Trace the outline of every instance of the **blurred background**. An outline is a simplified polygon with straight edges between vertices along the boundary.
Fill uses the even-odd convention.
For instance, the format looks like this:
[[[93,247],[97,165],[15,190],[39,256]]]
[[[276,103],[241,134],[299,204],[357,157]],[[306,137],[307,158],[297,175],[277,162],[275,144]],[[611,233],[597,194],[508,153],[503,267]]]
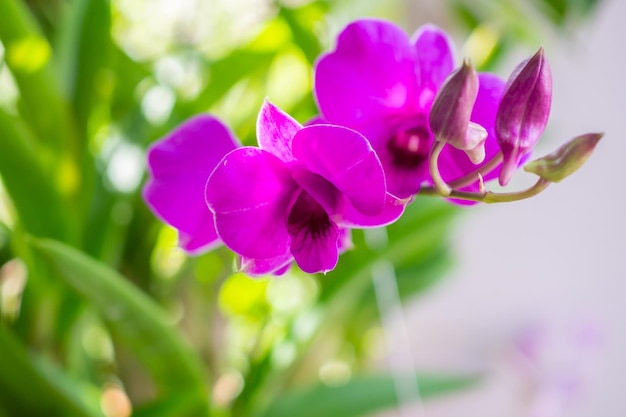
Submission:
[[[540,417],[616,415],[626,408],[619,378],[625,373],[626,330],[623,325],[626,267],[623,262],[625,229],[617,172],[626,144],[618,135],[626,129],[626,84],[622,77],[625,4],[617,0],[447,1],[93,0],[0,0],[0,417],[42,415],[126,417],[130,416],[418,416],[443,417],[461,415]],[[517,63],[543,45],[553,70],[554,96],[550,123],[534,155],[541,156],[577,134],[598,131],[607,133],[591,159],[578,173],[533,199],[512,204],[460,208],[426,197],[418,197],[401,221],[387,228],[377,246],[381,236],[354,231],[355,250],[343,255],[337,269],[325,276],[307,276],[293,268],[285,277],[254,279],[235,273],[233,254],[223,248],[191,259],[176,247],[176,232],[153,217],[139,196],[145,178],[145,148],[188,117],[206,111],[216,114],[247,144],[253,144],[256,115],[265,96],[304,123],[316,114],[310,70],[318,54],[333,47],[335,36],[347,22],[365,16],[389,19],[410,33],[426,21],[438,24],[452,35],[460,58],[469,55],[477,68],[507,76]],[[380,313],[371,275],[383,263],[396,277],[401,302]],[[510,188],[530,186],[534,178],[519,172]],[[416,398],[416,383],[424,404]]]
[[[453,363],[471,366],[496,356],[501,361],[509,355],[512,332],[526,332],[528,328],[543,328],[550,351],[544,359],[547,374],[581,372],[587,381],[572,391],[581,393],[567,412],[568,416],[620,415],[626,407],[626,403],[620,394],[620,381],[626,367],[622,354],[626,349],[626,328],[623,320],[626,267],[622,261],[626,248],[623,238],[626,232],[626,221],[622,215],[624,199],[620,192],[619,158],[626,150],[626,144],[620,137],[625,128],[626,83],[620,73],[626,59],[618,40],[624,37],[621,19],[626,13],[626,4],[616,1],[601,2],[587,21],[570,26],[562,36],[553,36],[536,29],[552,66],[554,85],[552,113],[546,134],[534,152],[537,156],[549,153],[558,143],[585,131],[605,131],[605,136],[595,155],[580,172],[536,198],[509,205],[476,207],[464,212],[453,233],[457,263],[449,277],[409,309],[413,345],[419,361],[427,359],[438,364]],[[457,403],[437,404],[431,415],[460,415],[463,411],[482,416],[520,415],[511,393],[519,393],[503,366],[484,391],[465,397]],[[518,173],[514,185],[521,188],[532,184],[532,176]],[[587,333],[590,347],[576,346],[578,335]],[[500,70],[508,71],[515,67],[513,63],[503,61]],[[562,337],[560,344],[553,340]]]

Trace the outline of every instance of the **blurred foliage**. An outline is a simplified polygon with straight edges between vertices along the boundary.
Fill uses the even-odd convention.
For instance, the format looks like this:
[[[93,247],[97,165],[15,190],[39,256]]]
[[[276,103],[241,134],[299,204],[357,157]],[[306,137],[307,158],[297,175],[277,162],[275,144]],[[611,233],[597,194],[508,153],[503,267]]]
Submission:
[[[466,54],[472,57],[477,68],[487,70],[494,69],[510,50],[521,43],[526,42],[532,50],[543,44],[547,33],[555,33],[562,36],[570,36],[573,32],[600,4],[600,0],[534,0],[530,1],[508,0],[448,0],[451,15],[468,34],[465,50]]]
[[[177,416],[292,416],[304,409],[311,415],[358,416],[396,404],[390,375],[371,373],[371,364],[382,344],[371,270],[381,259],[393,263],[402,300],[413,299],[440,278],[450,263],[449,232],[456,209],[447,203],[418,198],[399,222],[381,231],[353,232],[354,249],[343,255],[337,269],[325,276],[307,276],[294,268],[282,278],[253,279],[234,272],[233,255],[224,248],[190,259],[176,247],[176,233],[156,220],[140,197],[146,147],[186,118],[201,112],[212,111],[232,126],[244,143],[253,143],[257,110],[266,96],[304,123],[317,113],[311,91],[311,65],[330,42],[333,24],[364,14],[402,15],[401,3],[371,2],[342,1],[274,2],[259,0],[218,1],[100,0],[0,0],[0,245],[0,416],[60,415],[71,416]],[[490,19],[487,13],[501,13],[510,2],[456,2],[453,9],[473,33]],[[564,25],[570,15],[587,13],[597,2],[544,0],[533,3],[555,25]],[[423,397],[458,390],[477,380],[466,376],[419,377]],[[511,37],[532,31],[532,25],[503,25]],[[480,3],[500,3],[499,12]],[[510,43],[496,42],[504,50]]]

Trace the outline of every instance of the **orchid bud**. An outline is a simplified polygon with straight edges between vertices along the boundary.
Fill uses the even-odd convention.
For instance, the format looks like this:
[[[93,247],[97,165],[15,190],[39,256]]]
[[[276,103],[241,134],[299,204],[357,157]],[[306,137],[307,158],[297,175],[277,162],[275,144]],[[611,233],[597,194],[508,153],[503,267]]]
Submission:
[[[599,133],[590,133],[576,137],[565,144],[552,153],[529,163],[524,168],[524,170],[535,174],[542,178],[552,182],[558,182],[565,178],[577,170],[590,156],[603,134]]]
[[[482,162],[485,156],[484,145],[487,133],[483,127],[469,121],[478,92],[479,82],[476,71],[468,60],[464,60],[462,66],[452,73],[446,80],[437,93],[430,112],[430,127],[438,141],[447,143],[466,152],[471,161],[475,164]]]
[[[503,162],[499,178],[500,185],[506,185],[517,168],[523,156],[530,152],[538,141],[544,130],[549,116],[552,92],[552,80],[550,68],[541,47],[536,54],[519,65],[513,72],[507,83],[503,96],[496,115],[495,130],[496,138],[503,155]]]

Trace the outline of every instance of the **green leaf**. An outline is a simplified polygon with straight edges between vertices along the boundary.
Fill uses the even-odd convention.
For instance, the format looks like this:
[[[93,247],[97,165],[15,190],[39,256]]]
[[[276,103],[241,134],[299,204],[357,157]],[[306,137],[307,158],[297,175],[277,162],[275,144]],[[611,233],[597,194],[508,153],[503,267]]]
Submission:
[[[408,206],[403,216],[396,222],[386,228],[386,238],[384,230],[373,231],[373,233],[382,232],[381,238],[387,241],[379,248],[373,248],[368,245],[361,230],[353,234],[355,249],[343,255],[336,269],[319,279],[322,285],[320,296],[321,301],[329,300],[340,291],[354,301],[372,292],[370,269],[379,260],[389,261],[395,266],[401,292],[401,297],[405,299],[422,289],[427,288],[426,282],[414,283],[406,283],[407,280],[421,280],[433,282],[434,278],[420,275],[422,270],[433,271],[437,269],[431,262],[436,257],[443,267],[446,259],[444,252],[447,248],[448,232],[453,214],[457,212],[457,208],[451,204],[428,198],[418,198]],[[439,268],[438,278],[443,268]],[[347,303],[344,298],[341,303]]]
[[[76,136],[67,105],[54,75],[51,62],[53,53],[52,49],[24,2],[15,0],[0,0],[0,14],[2,21],[0,28],[0,38],[5,48],[6,64],[12,73],[20,91],[20,112],[37,136],[38,141],[58,154],[75,150]],[[52,164],[57,159],[53,157]]]
[[[160,398],[154,401],[146,403],[134,408],[132,415],[134,417],[160,417],[183,416],[187,415],[191,416],[195,416],[194,412],[198,411],[193,409],[194,399],[194,393],[181,392],[178,396],[170,396],[166,398]]]
[[[397,405],[394,381],[390,375],[375,375],[354,378],[344,385],[336,387],[332,387],[320,384],[308,388],[298,389],[283,394],[263,412],[254,417],[313,417],[326,416],[359,417]],[[420,395],[422,399],[453,392],[466,388],[477,382],[480,378],[474,377],[451,377],[417,376],[417,381],[420,388]]]
[[[0,394],[0,406],[8,415],[31,416],[40,416],[49,415],[75,417],[99,417],[103,416],[99,406],[99,397],[95,388],[83,382],[73,379],[49,362],[40,357],[29,354],[26,349],[8,329],[0,327]]]
[[[213,63],[209,67],[210,81],[208,85],[199,96],[190,102],[183,103],[181,106],[185,109],[182,113],[186,116],[207,110],[220,99],[228,93],[232,87],[240,81],[250,77],[259,72],[267,72],[274,57],[276,51],[252,51],[243,49],[234,51],[225,57]]]
[[[30,234],[43,237],[49,237],[69,241],[71,233],[71,225],[67,219],[65,207],[51,179],[42,166],[41,162],[36,155],[36,142],[31,132],[21,120],[10,116],[0,110],[0,174],[7,190],[19,215],[19,219]]]
[[[315,34],[315,26],[324,21],[325,4],[320,2],[313,2],[302,7],[294,9],[283,6],[280,7],[279,14],[285,21],[288,25],[292,33],[293,41],[301,50],[311,64],[315,62],[322,50],[322,46],[319,39]]]
[[[94,109],[111,95],[113,76],[108,68],[109,64],[111,44],[111,15],[109,0],[79,0],[71,3],[67,15],[59,27],[61,34],[57,49],[61,77],[60,83],[64,93],[69,99],[80,140],[77,140],[76,158],[80,158],[82,185],[79,195],[81,212],[86,213],[93,199],[93,184],[100,182],[88,144],[91,137],[98,126],[94,121]]]
[[[161,398],[189,395],[187,412],[189,416],[200,416],[208,414],[208,397],[203,365],[193,350],[187,345],[176,331],[164,311],[153,301],[127,281],[124,277],[107,266],[87,256],[83,253],[53,240],[43,239],[32,241],[33,252],[43,261],[70,287],[81,296],[97,311],[107,324],[112,334],[147,370],[160,390]]]
[[[64,30],[59,47],[61,58],[61,74],[65,77],[62,81],[68,96],[72,100],[74,111],[79,128],[84,135],[87,131],[87,125],[93,106],[98,100],[98,96],[107,93],[106,79],[104,70],[108,62],[108,54],[111,42],[110,32],[111,18],[110,5],[108,0],[79,0],[72,3],[66,21],[59,29]]]

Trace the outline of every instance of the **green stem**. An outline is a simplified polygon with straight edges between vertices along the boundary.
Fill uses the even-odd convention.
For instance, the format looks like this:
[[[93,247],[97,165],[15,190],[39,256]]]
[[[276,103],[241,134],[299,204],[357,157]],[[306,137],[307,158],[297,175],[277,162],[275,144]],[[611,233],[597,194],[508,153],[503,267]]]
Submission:
[[[531,187],[523,191],[508,193],[497,193],[483,190],[482,187],[480,192],[472,192],[460,191],[456,189],[470,184],[476,181],[476,179],[482,180],[482,175],[494,169],[502,160],[502,152],[499,153],[481,167],[470,173],[448,184],[442,179],[438,166],[438,158],[446,143],[436,141],[431,150],[429,158],[429,167],[431,176],[433,180],[433,187],[423,187],[418,194],[423,195],[432,195],[464,200],[488,203],[494,203],[511,202],[526,199],[534,196],[546,189],[551,182],[545,179],[541,178]]]
[[[453,191],[443,179],[439,171],[438,164],[438,158],[446,143],[437,141],[434,144],[429,157],[429,164],[430,174],[433,180],[434,188],[440,196],[448,197],[451,193]]]
[[[488,203],[499,203],[523,200],[537,195],[547,188],[552,183],[544,178],[540,178],[534,185],[523,191],[507,193],[498,193],[487,191],[478,193],[453,190],[446,197],[457,199],[464,200]],[[419,193],[420,195],[439,196],[442,194],[433,187],[423,187]]]
[[[497,165],[501,163],[503,158],[502,154],[503,153],[499,152],[486,163],[470,173],[466,175],[448,183],[448,186],[453,189],[458,189],[469,185],[477,181],[481,175],[483,176],[490,172],[497,167]]]

